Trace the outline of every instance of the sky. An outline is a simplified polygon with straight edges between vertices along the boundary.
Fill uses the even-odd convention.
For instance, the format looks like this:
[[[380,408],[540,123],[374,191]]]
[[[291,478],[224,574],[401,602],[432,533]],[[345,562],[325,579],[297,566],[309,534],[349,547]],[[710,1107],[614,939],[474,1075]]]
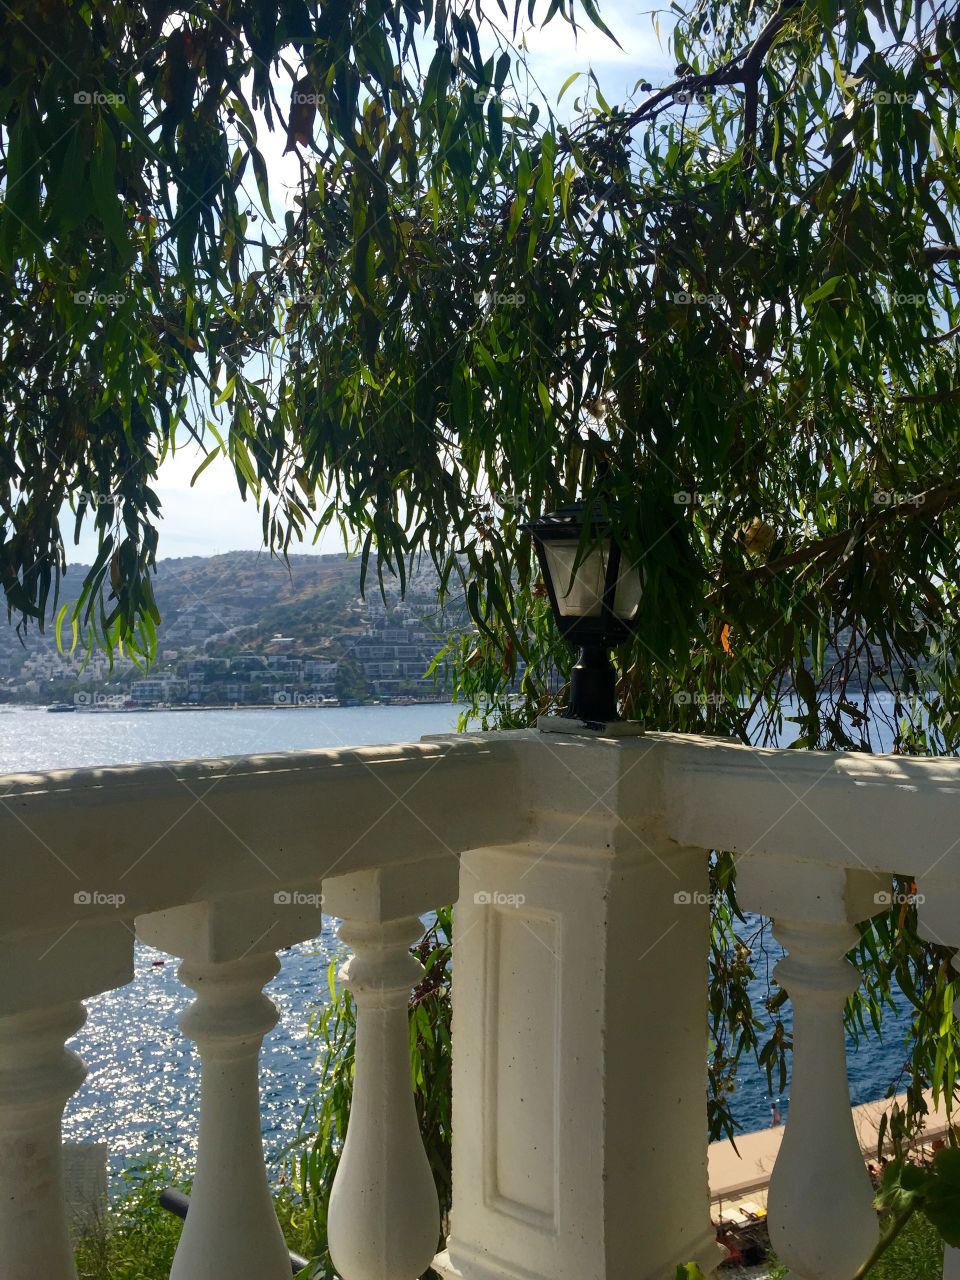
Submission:
[[[657,37],[651,10],[639,11],[617,0],[601,0],[600,7],[605,22],[617,37],[621,49],[587,20],[575,35],[558,14],[545,29],[530,28],[525,35],[529,68],[540,90],[561,117],[571,112],[585,76],[570,88],[557,108],[558,93],[572,72],[593,69],[609,102],[623,101],[633,93],[637,81],[648,79],[654,86],[672,79],[673,60],[665,43],[673,23],[668,11],[660,14],[663,43]],[[193,441],[183,445],[161,466],[156,487],[161,504],[159,558],[220,554],[225,551],[262,548],[261,519],[253,500],[242,501],[231,466],[221,459],[207,467],[192,488],[190,481],[203,456]],[[295,155],[283,155],[285,136],[262,129],[259,141],[269,172],[272,210],[279,223],[285,208],[294,207],[289,196],[299,172]],[[90,564],[96,555],[96,535],[84,531],[77,545],[67,542],[68,561]],[[307,553],[326,553],[344,550],[339,529],[332,529],[315,546],[309,542],[292,550]],[[75,520],[68,509],[63,512],[62,528],[72,531]]]

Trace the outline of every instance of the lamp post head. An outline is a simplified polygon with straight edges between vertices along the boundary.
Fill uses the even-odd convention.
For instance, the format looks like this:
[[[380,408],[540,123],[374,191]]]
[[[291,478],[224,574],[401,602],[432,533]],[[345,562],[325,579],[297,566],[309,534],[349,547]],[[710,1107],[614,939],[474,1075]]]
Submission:
[[[563,719],[566,723],[621,724],[616,705],[615,676],[606,650],[627,638],[636,624],[644,580],[638,565],[626,562],[608,524],[597,508],[578,502],[524,523],[523,529],[531,533],[556,623],[563,638],[582,649],[580,659],[572,673],[570,703]]]

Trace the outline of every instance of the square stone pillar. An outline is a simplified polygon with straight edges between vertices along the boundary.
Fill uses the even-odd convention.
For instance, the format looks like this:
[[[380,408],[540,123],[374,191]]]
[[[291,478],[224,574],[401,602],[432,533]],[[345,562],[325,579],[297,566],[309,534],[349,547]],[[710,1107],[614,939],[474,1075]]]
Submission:
[[[518,845],[473,850],[462,857],[460,899],[455,913],[453,998],[454,1146],[452,1233],[447,1253],[437,1260],[445,1275],[475,1280],[664,1280],[680,1262],[697,1261],[708,1270],[722,1258],[709,1217],[706,1108],[708,892],[707,853],[677,846],[658,833],[658,778],[642,766],[649,744],[642,739],[591,742],[554,738],[544,752],[531,751],[526,784],[533,804],[533,839]]]

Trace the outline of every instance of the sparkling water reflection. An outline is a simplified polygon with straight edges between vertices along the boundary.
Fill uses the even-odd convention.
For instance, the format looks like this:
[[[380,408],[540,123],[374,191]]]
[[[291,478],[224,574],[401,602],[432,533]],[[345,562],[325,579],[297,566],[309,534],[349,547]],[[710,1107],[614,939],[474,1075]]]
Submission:
[[[459,708],[447,704],[426,706],[53,714],[34,708],[0,708],[0,773],[407,741],[454,730]],[[145,1153],[185,1159],[195,1150],[200,1068],[195,1048],[180,1032],[177,1019],[192,995],[176,978],[177,960],[137,943],[133,982],[87,1001],[88,1022],[71,1044],[88,1066],[88,1079],[68,1104],[64,1122],[65,1141],[106,1141],[115,1161]],[[331,922],[327,919],[321,937],[283,952],[281,972],[266,990],[281,1012],[280,1022],[264,1043],[261,1074],[263,1129],[266,1151],[276,1159],[295,1135],[298,1119],[313,1089],[313,1049],[306,1034],[309,1013],[328,996],[328,962],[339,951]]]

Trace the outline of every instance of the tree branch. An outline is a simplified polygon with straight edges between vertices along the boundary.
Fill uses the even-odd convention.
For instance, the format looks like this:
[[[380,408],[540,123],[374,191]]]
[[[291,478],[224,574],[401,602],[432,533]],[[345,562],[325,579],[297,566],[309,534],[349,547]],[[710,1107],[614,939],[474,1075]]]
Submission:
[[[626,114],[615,123],[626,133],[681,94],[694,94],[725,85],[743,84],[747,86],[747,109],[745,113],[749,118],[753,93],[753,126],[751,131],[748,117],[744,131],[752,135],[756,130],[756,91],[763,62],[779,33],[792,13],[803,4],[805,0],[784,0],[757,36],[753,43],[710,73],[684,75],[669,85],[659,89],[646,98],[633,112]],[[590,131],[597,126],[591,123],[584,132]]]
[[[840,552],[853,542],[864,541],[877,530],[901,518],[911,519],[935,516],[960,503],[960,479],[949,481],[907,498],[868,517],[860,528],[849,528],[807,544],[788,554],[746,571],[744,576],[747,580],[775,576],[782,571],[822,559]]]
[[[944,392],[936,392],[927,394],[907,396],[896,396],[893,401],[898,404],[919,404],[946,403],[960,398],[960,388],[954,388]]]

